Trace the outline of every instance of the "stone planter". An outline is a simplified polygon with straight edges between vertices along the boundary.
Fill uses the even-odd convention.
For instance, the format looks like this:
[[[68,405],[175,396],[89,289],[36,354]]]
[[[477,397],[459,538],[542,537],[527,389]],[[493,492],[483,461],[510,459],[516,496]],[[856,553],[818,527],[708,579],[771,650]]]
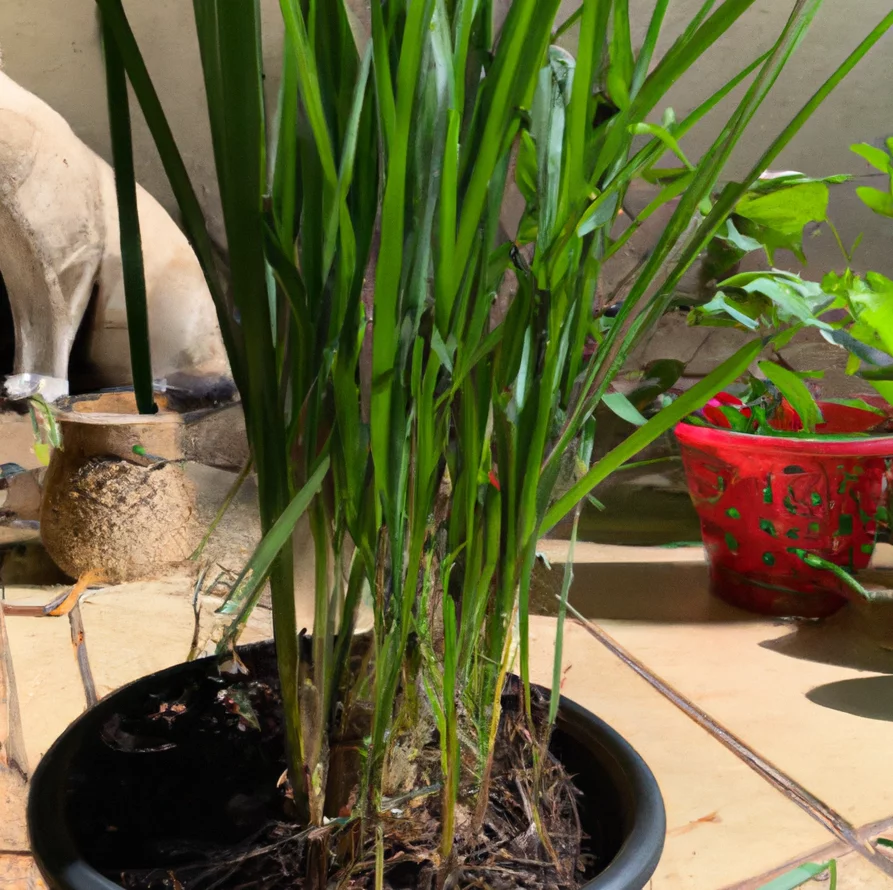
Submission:
[[[55,450],[46,474],[40,520],[42,538],[47,551],[59,567],[74,578],[92,572],[97,579],[117,583],[157,574],[187,559],[198,542],[201,531],[196,518],[196,490],[178,463],[190,456],[188,423],[196,416],[176,410],[164,395],[156,397],[160,409],[156,415],[137,415],[132,391],[68,398],[56,407],[56,419],[61,432],[62,448]]]

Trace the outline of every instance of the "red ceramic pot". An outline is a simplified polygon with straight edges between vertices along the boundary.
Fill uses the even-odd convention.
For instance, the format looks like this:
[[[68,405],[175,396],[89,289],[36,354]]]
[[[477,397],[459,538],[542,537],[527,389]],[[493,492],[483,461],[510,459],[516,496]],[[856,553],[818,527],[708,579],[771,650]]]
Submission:
[[[796,552],[802,549],[854,571],[867,567],[874,549],[877,514],[885,496],[884,481],[887,459],[893,457],[893,435],[861,439],[819,440],[762,436],[682,423],[676,429],[692,499],[699,516],[711,569],[711,587],[714,593],[732,604],[758,613],[779,616],[825,617],[845,604],[848,587],[829,571],[808,567]]]

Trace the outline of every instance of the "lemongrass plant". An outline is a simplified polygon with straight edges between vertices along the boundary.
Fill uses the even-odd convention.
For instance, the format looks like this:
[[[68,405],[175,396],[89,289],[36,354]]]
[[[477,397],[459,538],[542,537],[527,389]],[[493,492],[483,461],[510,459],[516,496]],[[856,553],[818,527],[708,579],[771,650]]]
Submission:
[[[155,141],[211,289],[246,416],[266,537],[227,603],[235,618],[223,646],[228,649],[269,578],[293,793],[300,822],[320,826],[333,812],[333,751],[352,702],[365,695],[372,713],[345,821],[365,825],[365,844],[377,844],[378,880],[382,869],[380,814],[391,788],[388,764],[411,730],[439,739],[440,869],[456,869],[457,800],[479,830],[486,805],[504,678],[514,665],[523,679],[531,745],[545,744],[558,706],[557,694],[542,725],[532,717],[529,678],[529,592],[538,539],[577,506],[601,480],[744,371],[763,345],[755,338],[591,467],[595,409],[632,349],[670,306],[677,283],[726,220],[745,189],[767,168],[828,94],[893,23],[891,13],[818,89],[742,180],[717,187],[725,164],[821,5],[821,0],[795,0],[784,28],[753,61],[684,118],[652,123],[670,87],[733,29],[755,0],[707,0],[659,60],[654,56],[670,0],[656,0],[641,48],[632,47],[628,0],[586,0],[568,19],[558,21],[560,0],[514,0],[498,28],[494,0],[403,0],[371,3],[371,36],[362,34],[345,0],[280,0],[285,42],[276,115],[267,117],[257,0],[193,0],[229,254],[228,280],[221,280],[200,206],[119,0],[96,0]],[[676,210],[613,320],[594,302],[600,270],[656,205],[678,197]],[[311,654],[302,653],[295,618],[291,536],[295,521],[307,510],[313,536],[316,585]],[[614,227],[626,189],[636,177],[651,175],[668,149],[686,164],[622,237]],[[743,93],[697,165],[687,161],[679,143],[739,85]],[[371,659],[359,676],[349,669],[350,642],[364,591],[371,597],[374,625]],[[506,238],[499,222],[512,159],[526,208],[515,239]],[[578,29],[576,59],[552,45],[571,28]],[[515,276],[514,294],[503,312],[494,303],[507,275]],[[332,851],[321,874],[345,866]],[[598,350],[584,362],[584,342],[596,337]],[[562,658],[560,622],[555,674]]]

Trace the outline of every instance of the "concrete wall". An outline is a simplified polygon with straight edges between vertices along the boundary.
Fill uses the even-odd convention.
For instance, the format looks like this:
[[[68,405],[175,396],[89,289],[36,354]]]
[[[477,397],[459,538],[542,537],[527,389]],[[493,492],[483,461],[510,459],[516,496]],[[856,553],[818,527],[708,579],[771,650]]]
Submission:
[[[0,45],[6,74],[36,94],[66,117],[77,135],[107,160],[111,159],[102,57],[96,4],[90,0],[0,0]],[[223,239],[203,83],[191,1],[179,0],[124,0],[124,6],[200,199],[206,207],[214,236]],[[151,137],[133,99],[135,163],[138,180],[176,216],[176,206]],[[270,98],[275,101],[281,57],[282,29],[278,0],[263,0],[264,24],[264,50]]]
[[[63,113],[79,136],[106,158],[110,157],[107,118],[95,4],[89,0],[1,0],[0,5],[0,41],[7,73]],[[124,0],[127,11],[201,199],[209,209],[212,222],[218,218],[214,172],[191,4],[186,0]],[[818,174],[834,172],[867,173],[870,168],[848,151],[848,144],[859,141],[878,143],[893,132],[893,94],[886,85],[893,70],[893,36],[888,34],[779,158],[778,167]],[[809,94],[889,9],[889,0],[826,0],[808,35],[764,110],[757,116],[729,171],[732,176],[743,173]],[[793,0],[758,0],[734,29],[698,66],[677,84],[668,100],[681,117],[768,44],[771,36],[779,32]],[[849,186],[836,189],[831,208],[845,239],[865,231],[861,262],[893,275],[890,246],[893,224],[885,225],[860,206]],[[135,112],[136,169],[141,183],[171,210],[176,209],[151,139],[139,115]],[[274,98],[281,55],[281,27],[277,0],[262,0],[269,95]],[[702,4],[703,0],[672,0],[658,52],[664,50]],[[635,39],[642,38],[654,0],[631,0]],[[810,246],[819,267],[837,264],[837,252],[826,238]],[[713,115],[712,131],[740,98],[741,90]],[[694,157],[709,143],[706,134],[689,142]],[[365,0],[355,0],[359,17],[364,18]],[[567,11],[577,6],[575,0],[564,3]]]
[[[865,234],[856,264],[893,275],[893,222],[877,218],[855,197],[854,188],[859,183],[885,188],[885,180],[848,149],[852,143],[865,142],[880,145],[893,133],[893,94],[886,86],[893,71],[893,33],[888,32],[816,113],[779,157],[774,169],[797,170],[814,176],[843,173],[869,177],[863,182],[840,186],[833,190],[830,209],[834,222],[848,246],[860,232]],[[748,136],[741,143],[727,170],[729,179],[743,175],[809,97],[883,17],[891,10],[889,0],[825,0],[805,39],[779,79],[764,106],[752,121]],[[757,0],[730,32],[672,89],[667,102],[681,118],[761,52],[771,48],[771,39],[781,31],[793,5],[792,0]],[[703,0],[672,0],[657,54],[663,52],[701,6]],[[697,157],[743,96],[744,88],[740,88],[712,113],[711,123],[685,143]],[[830,238],[824,236],[809,244],[810,271],[817,273],[841,264],[840,254]],[[654,0],[632,0],[635,35],[640,41]]]

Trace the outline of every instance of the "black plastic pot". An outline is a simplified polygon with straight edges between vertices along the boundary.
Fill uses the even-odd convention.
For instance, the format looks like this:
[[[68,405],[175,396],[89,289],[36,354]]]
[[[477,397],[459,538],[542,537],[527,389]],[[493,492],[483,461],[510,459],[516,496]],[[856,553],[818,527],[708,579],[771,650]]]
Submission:
[[[118,690],[75,721],[44,756],[32,779],[27,816],[33,855],[48,885],[55,890],[112,890],[117,886],[95,868],[98,859],[107,873],[127,868],[173,867],[175,858],[194,843],[231,841],[235,843],[251,834],[268,816],[256,789],[273,787],[281,769],[281,750],[275,744],[259,745],[248,736],[228,748],[206,744],[199,726],[186,743],[145,753],[108,745],[109,725],[115,725],[116,715],[146,714],[148,702],[173,702],[186,689],[212,694],[221,687],[214,659],[204,659],[153,674]],[[552,749],[568,769],[583,794],[580,803],[581,822],[607,864],[599,875],[585,885],[585,890],[643,890],[661,858],[665,834],[665,813],[659,787],[645,762],[617,732],[580,706],[562,697]],[[171,790],[171,806],[149,811],[139,799],[162,783]],[[263,642],[240,650],[246,663],[273,663],[272,644]],[[238,758],[237,783],[221,788],[220,769],[231,765]],[[162,849],[171,849],[172,862],[148,861]],[[103,826],[112,823],[116,830],[111,836]],[[188,813],[201,812],[200,820]]]

